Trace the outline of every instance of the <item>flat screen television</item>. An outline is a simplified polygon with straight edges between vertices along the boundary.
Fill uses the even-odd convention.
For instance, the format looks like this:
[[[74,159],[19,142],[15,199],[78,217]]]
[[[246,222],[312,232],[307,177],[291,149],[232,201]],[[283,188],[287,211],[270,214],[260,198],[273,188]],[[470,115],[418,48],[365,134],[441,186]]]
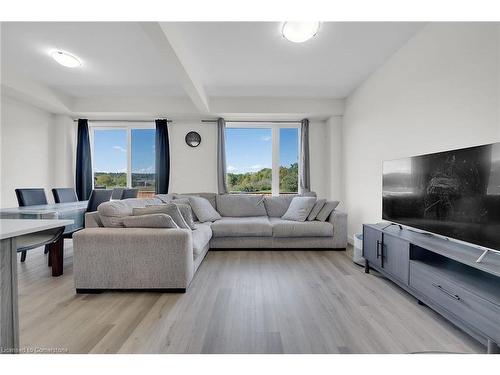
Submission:
[[[485,145],[393,160],[383,162],[383,219],[392,222],[495,250],[500,250],[500,143]]]

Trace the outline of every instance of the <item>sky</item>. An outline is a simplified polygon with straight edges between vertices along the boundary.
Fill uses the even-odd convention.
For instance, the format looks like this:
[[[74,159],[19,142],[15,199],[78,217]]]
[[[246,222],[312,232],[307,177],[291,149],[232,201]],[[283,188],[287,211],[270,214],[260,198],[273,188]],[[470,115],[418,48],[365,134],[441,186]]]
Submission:
[[[94,157],[93,164],[95,172],[126,172],[127,168],[127,134],[125,129],[118,129],[116,130],[95,130],[94,135]],[[132,129],[132,173],[154,173],[155,147],[155,129]]]
[[[226,128],[226,162],[227,172],[232,173],[243,173],[259,171],[264,168],[271,168],[272,164],[272,130],[259,128]],[[280,165],[288,167],[291,163],[298,162],[298,129],[294,128],[284,128],[280,130]]]
[[[232,173],[244,173],[258,171],[264,168],[272,168],[272,130],[259,128],[226,128],[226,148],[227,172]],[[126,172],[127,166],[127,133],[125,129],[107,130],[96,130],[94,132],[94,157],[93,164],[95,172]],[[132,129],[132,173],[154,173],[155,147],[155,129]],[[298,128],[282,128],[280,132],[280,165],[287,166],[298,161]]]

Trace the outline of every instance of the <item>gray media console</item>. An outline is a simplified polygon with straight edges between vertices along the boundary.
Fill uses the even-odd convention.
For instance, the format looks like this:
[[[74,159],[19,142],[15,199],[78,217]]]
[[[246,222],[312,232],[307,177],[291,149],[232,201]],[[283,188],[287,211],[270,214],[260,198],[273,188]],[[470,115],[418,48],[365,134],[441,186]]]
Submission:
[[[363,228],[363,255],[366,261],[366,272],[373,268],[417,298],[419,303],[427,305],[482,343],[487,346],[488,353],[499,353],[500,333],[500,255],[492,253],[487,254],[481,263],[476,263],[477,258],[483,253],[479,249],[429,234],[419,233],[394,225],[387,227],[387,223],[365,224]]]

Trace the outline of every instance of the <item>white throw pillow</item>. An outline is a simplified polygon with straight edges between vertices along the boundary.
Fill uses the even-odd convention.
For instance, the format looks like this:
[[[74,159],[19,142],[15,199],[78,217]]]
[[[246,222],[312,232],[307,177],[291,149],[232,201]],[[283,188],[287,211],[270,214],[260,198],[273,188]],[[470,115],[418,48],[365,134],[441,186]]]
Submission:
[[[316,217],[316,219],[314,220],[321,221],[326,221],[330,215],[335,209],[339,204],[339,202],[337,201],[327,201]]]
[[[326,199],[321,199],[317,200],[313,208],[307,218],[307,221],[314,221],[320,211],[322,209],[326,202]]]
[[[189,196],[189,202],[194,213],[200,222],[212,222],[221,219],[221,215],[215,210],[211,203],[207,199],[200,197],[193,196]]]
[[[293,198],[287,211],[282,217],[282,219],[296,221],[304,222],[307,218],[314,206],[316,202],[317,198],[315,197],[296,197]]]

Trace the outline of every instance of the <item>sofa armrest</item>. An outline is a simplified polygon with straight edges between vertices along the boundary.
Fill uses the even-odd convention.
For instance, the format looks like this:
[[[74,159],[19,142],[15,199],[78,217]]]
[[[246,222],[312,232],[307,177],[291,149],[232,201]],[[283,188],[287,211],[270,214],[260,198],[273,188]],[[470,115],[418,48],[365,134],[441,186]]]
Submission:
[[[334,210],[329,216],[328,220],[333,226],[334,240],[335,244],[335,248],[347,248],[347,213],[338,210]]]
[[[191,231],[186,229],[142,228],[86,228],[73,234],[75,285],[77,289],[148,289],[187,288],[193,276],[193,247]]]

